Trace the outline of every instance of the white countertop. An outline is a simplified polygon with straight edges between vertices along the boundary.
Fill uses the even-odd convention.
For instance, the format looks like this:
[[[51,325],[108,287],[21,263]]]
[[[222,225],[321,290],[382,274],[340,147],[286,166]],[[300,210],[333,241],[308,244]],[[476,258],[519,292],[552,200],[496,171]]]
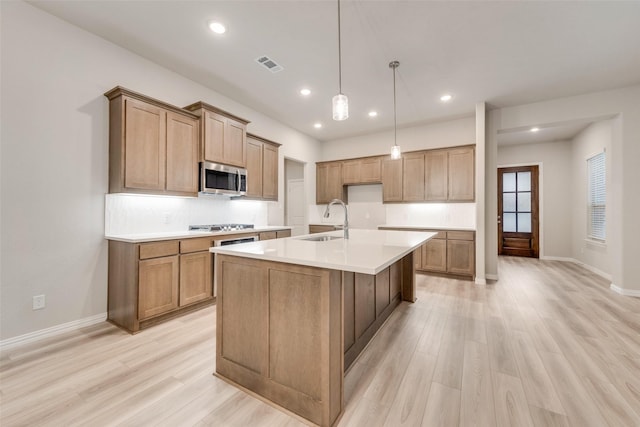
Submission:
[[[284,230],[292,229],[292,226],[262,226],[249,229],[226,231],[218,231],[214,232],[202,231],[161,232],[132,234],[105,235],[105,239],[125,242],[130,243],[141,243],[146,242],[179,239],[203,237],[211,236],[214,237],[234,234],[253,233],[257,233],[269,231]]]
[[[441,226],[436,226],[414,225],[402,225],[386,224],[377,226],[380,228],[382,227],[387,228],[405,229],[418,230],[431,230],[454,231],[477,231],[472,227],[463,227]]]
[[[210,252],[215,253],[257,259],[368,274],[372,275],[378,273],[414,250],[433,237],[436,233],[408,231],[395,231],[350,229],[350,239],[346,240],[342,238],[328,241],[307,241],[302,239],[307,237],[328,236],[343,236],[342,230],[288,238],[254,242],[210,248]]]

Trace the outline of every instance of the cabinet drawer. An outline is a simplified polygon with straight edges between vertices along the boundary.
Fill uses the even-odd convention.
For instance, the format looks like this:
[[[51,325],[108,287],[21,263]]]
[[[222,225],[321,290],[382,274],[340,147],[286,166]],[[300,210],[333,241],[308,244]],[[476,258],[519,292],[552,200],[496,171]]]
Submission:
[[[434,232],[438,233],[431,239],[443,239],[443,240],[447,238],[447,232],[443,231],[431,230],[427,230],[430,232]]]
[[[448,231],[447,234],[447,239],[452,240],[462,240],[473,241],[474,239],[474,232],[470,231]]]
[[[174,255],[178,254],[179,250],[179,241],[175,240],[167,241],[141,244],[140,246],[139,259],[146,259]]]
[[[209,248],[213,246],[212,238],[207,237],[205,238],[199,238],[180,240],[180,253],[189,253],[203,251],[208,251]]]
[[[291,237],[291,230],[280,230],[282,231],[277,231],[277,238],[284,238]]]

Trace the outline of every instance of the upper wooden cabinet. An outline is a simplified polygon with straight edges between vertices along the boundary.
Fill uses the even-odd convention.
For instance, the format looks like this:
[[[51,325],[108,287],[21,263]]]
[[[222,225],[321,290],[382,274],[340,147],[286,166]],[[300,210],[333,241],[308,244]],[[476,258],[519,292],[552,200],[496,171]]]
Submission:
[[[401,202],[403,197],[403,159],[398,159],[394,160],[390,158],[383,159],[382,168],[383,198],[383,202]]]
[[[421,151],[417,153],[408,153],[403,156],[403,201],[408,202],[417,202],[425,200],[425,170],[424,155]]]
[[[343,184],[348,185],[367,184],[380,183],[382,179],[381,173],[382,157],[370,157],[366,158],[356,159],[344,161],[342,167]]]
[[[247,197],[269,200],[278,200],[278,152],[280,144],[268,140],[251,134],[247,134],[247,162],[246,166],[247,172]]]
[[[475,201],[475,151],[474,147],[464,147],[462,148],[448,150],[448,201]]]
[[[332,162],[328,162],[316,163],[316,204],[324,204],[328,203],[333,199],[340,199],[346,203],[347,199],[342,180],[342,161],[336,161]]]
[[[248,121],[212,106],[203,102],[197,102],[184,108],[200,116],[201,143],[200,156],[200,160],[240,167],[245,168],[247,160],[246,126],[250,122]]]
[[[435,150],[424,153],[425,173],[425,186],[424,201],[448,201],[448,152],[447,150]]]
[[[110,100],[110,134],[109,193],[124,192],[196,196],[198,189],[198,117],[176,107],[120,87],[116,87],[104,95]]]

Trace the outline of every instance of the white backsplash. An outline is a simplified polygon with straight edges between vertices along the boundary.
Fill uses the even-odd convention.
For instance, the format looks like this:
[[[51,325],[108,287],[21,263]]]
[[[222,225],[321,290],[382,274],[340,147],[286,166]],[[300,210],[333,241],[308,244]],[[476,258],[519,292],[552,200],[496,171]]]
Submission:
[[[380,225],[414,225],[432,227],[450,227],[475,228],[476,222],[476,203],[410,203],[382,204],[382,185],[348,186],[348,202],[350,227],[355,228],[375,229]],[[322,218],[326,205],[311,205],[309,211],[309,223],[342,223],[344,219],[342,208],[335,205],[331,208],[329,218]]]
[[[269,204],[278,204],[274,202],[270,202],[247,200],[233,200],[224,197],[210,196],[203,196],[196,198],[190,198],[155,196],[120,194],[107,194],[105,204],[105,234],[109,235],[183,231],[187,230],[189,225],[202,224],[231,223],[245,223],[260,226],[268,226]]]

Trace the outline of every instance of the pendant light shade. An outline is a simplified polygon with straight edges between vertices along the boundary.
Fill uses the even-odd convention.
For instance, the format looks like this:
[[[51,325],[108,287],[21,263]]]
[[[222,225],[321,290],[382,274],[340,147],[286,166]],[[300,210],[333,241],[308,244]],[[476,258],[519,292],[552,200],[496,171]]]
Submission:
[[[348,118],[348,99],[346,95],[339,93],[333,97],[332,103],[333,117],[334,120],[339,121],[344,120]]]
[[[333,97],[332,104],[332,115],[333,119],[337,121],[341,121],[347,119],[349,115],[348,112],[348,100],[347,96],[342,93],[341,86],[341,28],[340,5],[340,0],[338,0],[338,42],[339,64],[339,93]]]
[[[393,94],[394,116],[394,144],[391,149],[391,159],[401,159],[401,151],[400,146],[397,145],[397,119],[396,96],[396,68],[400,65],[398,61],[393,61],[389,63],[389,67],[393,69]]]

